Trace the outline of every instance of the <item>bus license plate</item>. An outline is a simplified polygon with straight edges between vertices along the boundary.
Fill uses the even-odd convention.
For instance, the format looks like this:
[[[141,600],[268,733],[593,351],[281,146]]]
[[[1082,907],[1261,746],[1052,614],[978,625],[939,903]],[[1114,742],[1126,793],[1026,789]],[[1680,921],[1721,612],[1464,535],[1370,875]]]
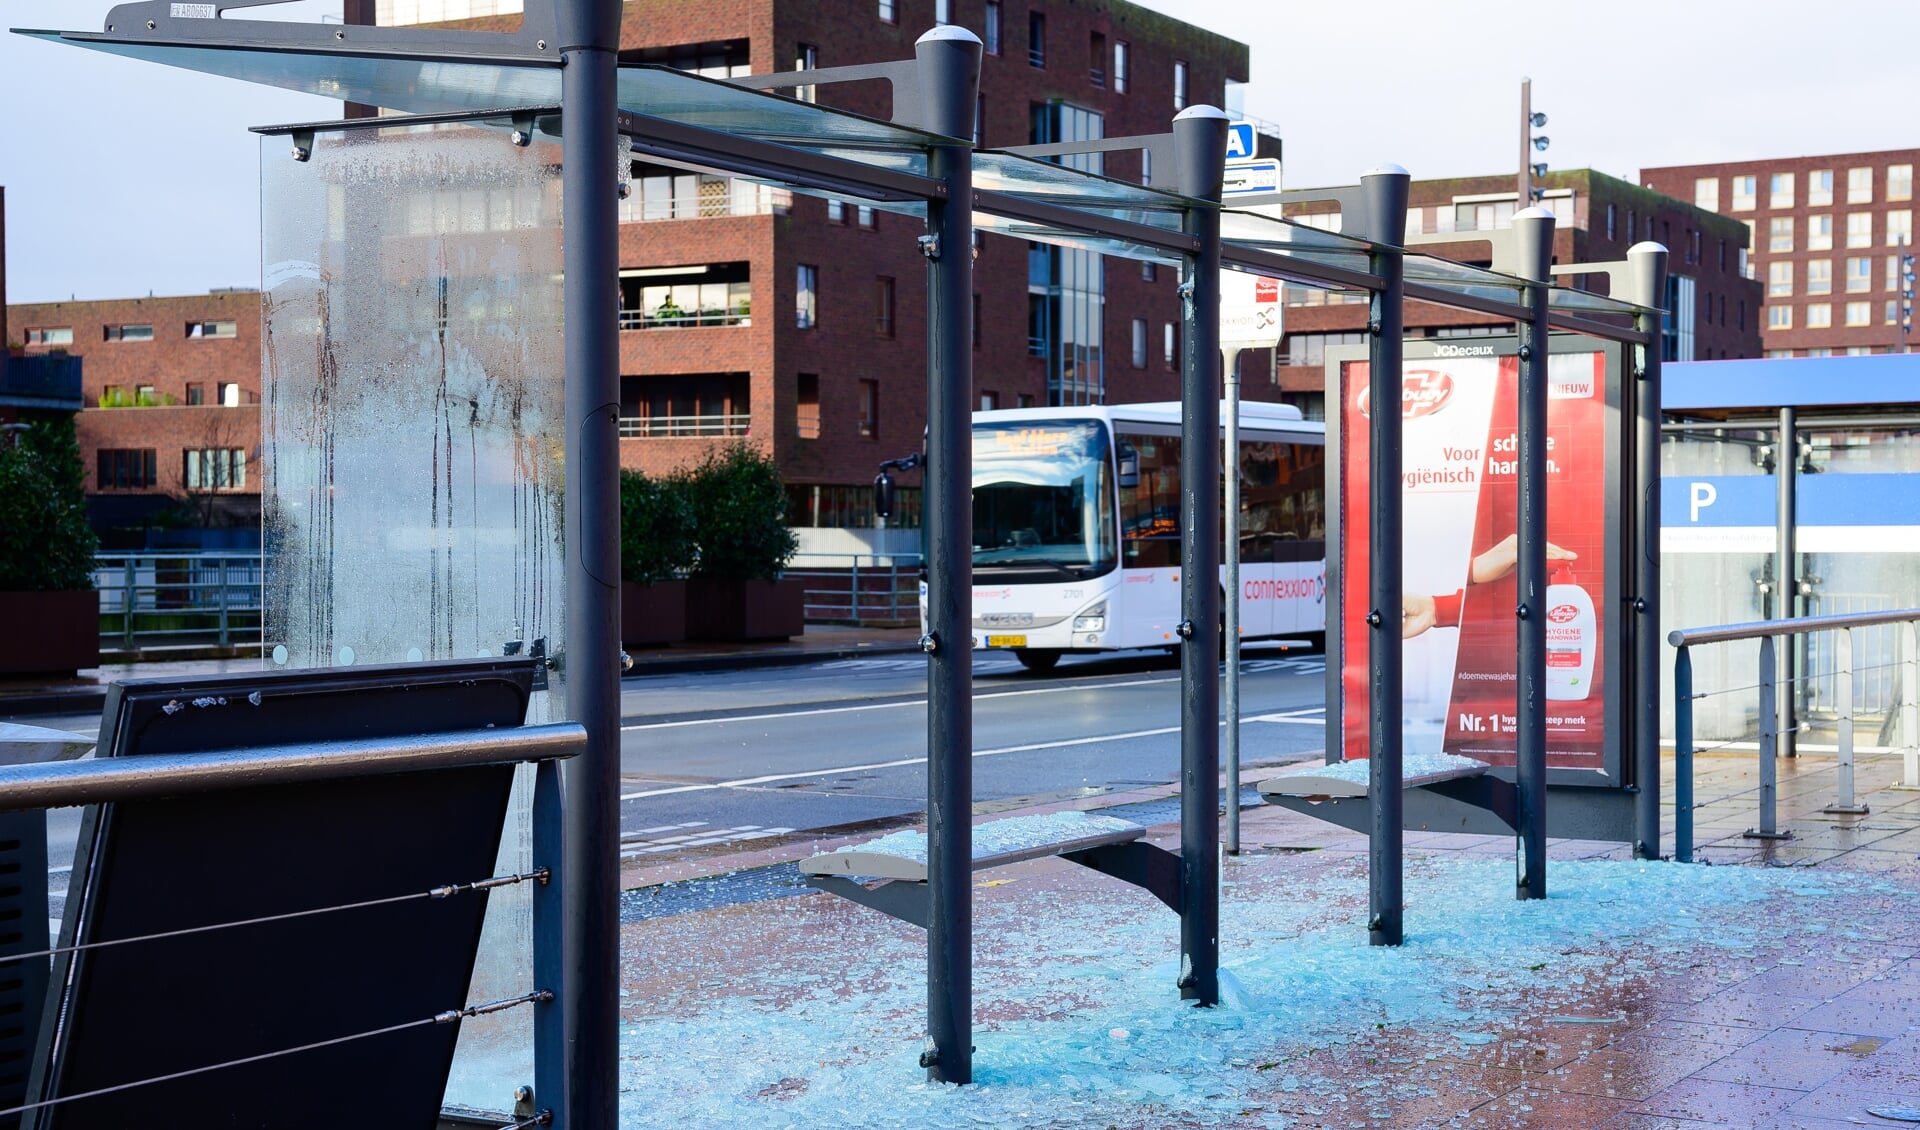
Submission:
[[[994,647],[1023,648],[1027,646],[1027,637],[1023,635],[988,635],[987,640],[987,646]]]

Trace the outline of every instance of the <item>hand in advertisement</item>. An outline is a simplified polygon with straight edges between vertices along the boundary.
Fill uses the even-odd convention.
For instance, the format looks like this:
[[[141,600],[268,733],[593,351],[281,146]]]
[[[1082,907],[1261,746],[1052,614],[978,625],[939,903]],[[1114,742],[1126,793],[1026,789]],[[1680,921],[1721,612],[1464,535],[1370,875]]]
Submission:
[[[1418,636],[1436,626],[1436,607],[1435,598],[1429,595],[1413,593],[1403,593],[1402,604],[1402,640],[1410,639]]]
[[[1498,580],[1510,574],[1517,565],[1517,534],[1510,534],[1473,559],[1469,572],[1469,584],[1483,584]],[[1577,559],[1577,554],[1548,542],[1546,549],[1547,561],[1568,561]]]

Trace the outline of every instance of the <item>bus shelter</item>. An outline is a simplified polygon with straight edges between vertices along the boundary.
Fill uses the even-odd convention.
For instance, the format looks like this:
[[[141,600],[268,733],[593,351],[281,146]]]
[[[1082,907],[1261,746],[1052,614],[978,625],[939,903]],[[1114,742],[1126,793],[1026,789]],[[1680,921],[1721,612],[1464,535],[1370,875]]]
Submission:
[[[274,0],[192,5],[156,0],[115,7],[101,32],[30,33],[65,43],[381,108],[394,117],[275,128],[290,152],[279,173],[316,253],[269,262],[268,304],[286,299],[288,348],[307,352],[273,434],[288,446],[270,460],[268,490],[291,518],[302,498],[333,500],[324,522],[310,506],[268,566],[300,579],[284,589],[291,663],[351,663],[339,626],[366,617],[383,569],[420,568],[428,577],[424,609],[381,606],[377,619],[416,622],[424,646],[378,659],[441,658],[475,645],[546,656],[548,713],[584,727],[586,751],[565,767],[560,915],[532,935],[534,1101],[552,1126],[613,1126],[617,1114],[619,680],[617,459],[616,232],[624,163],[635,157],[849,200],[924,220],[929,302],[928,347],[928,833],[895,896],[843,892],[927,927],[929,1074],[938,1081],[971,1081],[971,871],[996,860],[1060,854],[1149,889],[1182,916],[1182,995],[1204,1006],[1218,1001],[1220,523],[1219,482],[1219,279],[1222,268],[1370,296],[1370,371],[1402,371],[1402,303],[1411,298],[1511,318],[1519,327],[1517,568],[1522,588],[1545,592],[1547,333],[1556,326],[1626,347],[1622,382],[1658,388],[1658,310],[1552,285],[1551,217],[1528,219],[1529,244],[1512,274],[1471,267],[1404,249],[1408,174],[1386,166],[1364,176],[1342,236],[1220,205],[1228,116],[1208,106],[1185,109],[1164,135],[995,152],[972,145],[981,45],[969,32],[945,25],[921,37],[914,60],[726,81],[616,61],[622,5],[615,0],[529,0],[520,30],[500,33],[249,21],[220,15]],[[1182,833],[1179,853],[1150,849],[1124,829],[976,845],[971,816],[970,463],[972,237],[977,230],[1179,266],[1183,276]],[[1401,494],[1401,413],[1370,415],[1368,672],[1374,942],[1400,941]],[[417,418],[436,439],[420,496],[343,509],[337,442],[356,426],[355,385],[391,382],[380,409]],[[376,254],[365,186],[437,178],[484,227],[499,208],[519,250],[506,265],[459,260],[429,211],[422,231],[405,230],[412,204],[387,200],[391,236],[422,240],[425,268],[395,272]],[[1521,605],[1517,804],[1532,893],[1544,893],[1544,621],[1535,601]],[[392,311],[389,331],[410,365],[380,374],[321,344],[343,329],[335,310]],[[1053,158],[1125,148],[1154,150],[1175,173],[1170,188],[1140,186],[1069,167]],[[892,120],[867,118],[775,92],[876,77],[893,85]],[[1648,529],[1657,417],[1635,410],[1633,477],[1619,485],[1631,529]],[[1646,629],[1623,632],[1636,654],[1656,646],[1656,563],[1643,551],[1619,594]],[[337,555],[344,544],[382,540],[360,522],[395,524],[403,507],[427,508],[426,532],[399,557]],[[1637,850],[1657,851],[1657,747],[1635,740]],[[488,493],[496,520],[486,538],[460,529],[457,515]],[[1658,690],[1650,658],[1632,692],[1651,725]],[[1648,247],[1640,274],[1658,279],[1664,253]],[[559,164],[511,155],[555,144]],[[389,142],[423,148],[419,161],[399,161]],[[461,340],[460,313],[487,330]],[[480,293],[475,278],[514,281]]]

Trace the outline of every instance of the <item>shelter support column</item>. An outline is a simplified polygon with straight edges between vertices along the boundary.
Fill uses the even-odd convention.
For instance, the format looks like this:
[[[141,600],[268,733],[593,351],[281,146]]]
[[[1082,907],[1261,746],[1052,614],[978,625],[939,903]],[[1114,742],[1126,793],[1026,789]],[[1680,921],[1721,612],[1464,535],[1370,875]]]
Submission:
[[[566,462],[566,681],[569,713],[588,732],[587,751],[565,767],[565,833],[563,881],[567,882],[563,976],[558,999],[567,1033],[567,1095],[554,1109],[556,1127],[613,1129],[618,1123],[619,854],[620,728],[618,429],[619,404],[618,313],[613,290],[618,271],[616,56],[623,8],[619,0],[562,0],[556,7],[562,83]]]
[[[971,1083],[972,966],[971,469],[972,345],[972,150],[964,140],[931,148],[928,171],[945,186],[945,198],[928,201],[928,232],[920,244],[928,259],[928,420],[924,518],[927,534],[928,608],[923,650],[928,655],[928,1044],[921,1061],[933,1082]],[[980,40],[950,24],[927,33],[915,44],[927,129],[946,138],[967,139],[973,136],[981,53]]]
[[[1198,250],[1186,259],[1182,287],[1186,334],[1182,371],[1182,481],[1181,670],[1181,865],[1183,966],[1179,984],[1182,997],[1210,1007],[1218,1002],[1220,631],[1220,428],[1219,275],[1221,267],[1219,202],[1222,192],[1228,128],[1227,114],[1204,104],[1183,110],[1173,121],[1179,192],[1204,203],[1187,211],[1184,229],[1198,240]]]
[[[1400,945],[1403,938],[1403,694],[1402,593],[1403,553],[1401,415],[1404,325],[1405,225],[1410,174],[1396,166],[1380,166],[1362,177],[1360,186],[1366,203],[1371,273],[1382,280],[1382,288],[1373,293],[1369,324],[1370,478],[1369,523],[1369,768],[1369,942],[1373,945]]]
[[[1517,625],[1516,830],[1521,844],[1515,895],[1522,900],[1546,898],[1546,696],[1548,417],[1549,343],[1548,317],[1555,215],[1544,208],[1533,207],[1516,214],[1512,222],[1518,261],[1517,274],[1528,281],[1523,300],[1529,315],[1518,324],[1518,486]]]
[[[1635,315],[1635,327],[1649,338],[1646,344],[1633,346],[1632,386],[1634,398],[1633,481],[1637,490],[1631,541],[1638,547],[1633,560],[1632,634],[1633,686],[1628,708],[1634,713],[1628,730],[1632,736],[1634,800],[1634,857],[1653,860],[1660,857],[1661,764],[1659,735],[1660,695],[1660,444],[1663,318],[1658,312],[1665,300],[1668,249],[1656,243],[1642,242],[1628,250],[1628,300],[1653,312]]]

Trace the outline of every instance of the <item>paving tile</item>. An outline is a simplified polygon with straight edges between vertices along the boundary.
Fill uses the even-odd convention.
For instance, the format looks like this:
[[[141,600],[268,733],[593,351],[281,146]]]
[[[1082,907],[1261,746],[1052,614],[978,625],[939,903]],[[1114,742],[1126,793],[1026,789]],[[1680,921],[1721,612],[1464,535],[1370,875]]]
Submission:
[[[1697,1073],[1699,1078],[1748,1085],[1804,1090],[1813,1090],[1858,1064],[1861,1057],[1879,1049],[1886,1041],[1877,1037],[1786,1029],[1770,1032],[1760,1040],[1733,1051]]]
[[[1715,1122],[1743,1125],[1780,1112],[1807,1096],[1808,1091],[1748,1085],[1689,1077],[1636,1104],[1636,1109],[1652,1114]]]
[[[1563,1090],[1613,1098],[1641,1100],[1672,1086],[1729,1053],[1727,1046],[1639,1036],[1581,1054],[1556,1072],[1555,1085]]]
[[[1700,1023],[1770,1029],[1789,1023],[1817,1005],[1818,1001],[1776,993],[1747,993],[1736,987],[1715,994],[1703,1000],[1667,1014],[1673,1019]]]
[[[1491,1126],[1518,1128],[1545,1128],[1549,1130],[1584,1130],[1600,1126],[1627,1108],[1625,1101],[1579,1093],[1558,1092],[1545,1088],[1527,1086],[1517,1087],[1475,1108],[1472,1112],[1476,1119],[1484,1117]]]
[[[1628,1111],[1616,1115],[1600,1125],[1596,1130],[1743,1130],[1742,1124],[1698,1120]]]
[[[1824,1003],[1794,1019],[1787,1027],[1837,1033],[1854,1033],[1892,1038],[1920,1029],[1920,997],[1907,987],[1880,983],[1867,983]]]
[[[1782,1117],[1828,1118],[1842,1121],[1857,1120],[1868,1124],[1896,1127],[1900,1124],[1868,1114],[1870,1108],[1920,1107],[1920,1095],[1912,1092],[1896,1092],[1865,1090],[1857,1088],[1829,1085],[1802,1097],[1781,1112]]]

